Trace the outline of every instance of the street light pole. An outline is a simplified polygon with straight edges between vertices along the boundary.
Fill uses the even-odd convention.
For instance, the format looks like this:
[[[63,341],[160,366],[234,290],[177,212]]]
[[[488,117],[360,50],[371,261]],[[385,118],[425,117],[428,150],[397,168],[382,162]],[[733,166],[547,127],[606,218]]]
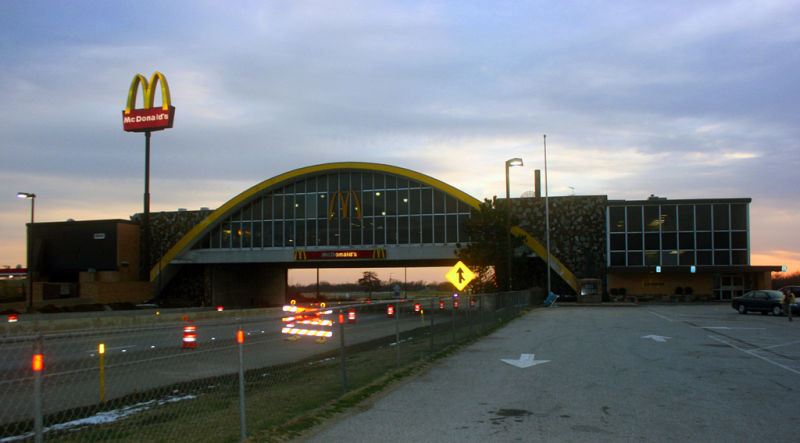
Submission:
[[[512,259],[511,240],[510,227],[511,207],[510,192],[509,169],[512,166],[523,166],[523,160],[520,158],[513,158],[505,161],[505,173],[506,195],[506,229],[507,237],[506,241],[507,253],[507,284],[509,292],[512,288]]]
[[[31,267],[32,262],[31,257],[31,232],[34,222],[35,200],[36,196],[34,193],[18,192],[17,197],[31,200],[31,213],[30,224],[27,228],[26,255],[26,268],[28,288],[28,310],[32,311],[33,293],[33,287]]]
[[[550,262],[550,240],[549,217],[548,182],[547,173],[546,139],[546,133],[543,137],[544,157],[545,190],[545,204],[546,238],[546,243],[547,267],[546,271],[547,291],[546,297],[549,297],[551,292],[551,282],[550,271],[551,267]]]

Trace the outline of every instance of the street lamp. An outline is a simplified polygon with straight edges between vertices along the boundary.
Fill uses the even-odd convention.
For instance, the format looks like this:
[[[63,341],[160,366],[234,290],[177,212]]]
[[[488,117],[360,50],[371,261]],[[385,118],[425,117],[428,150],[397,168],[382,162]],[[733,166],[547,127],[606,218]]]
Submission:
[[[510,193],[509,170],[510,166],[523,166],[523,160],[520,158],[513,158],[505,161],[506,202],[506,209],[507,255],[507,266],[508,264],[507,273],[507,280],[508,290],[511,291],[512,277],[512,258],[511,243],[510,226],[511,206]]]
[[[547,171],[546,138],[546,133],[543,137],[544,165],[545,183],[545,199],[546,243],[547,266],[546,273],[547,290],[546,297],[549,297],[551,292],[551,279],[550,275],[551,271],[550,256],[550,240],[549,217],[548,185]]]
[[[32,262],[31,257],[31,231],[34,220],[34,212],[36,195],[34,193],[18,192],[17,195],[18,198],[29,199],[31,200],[31,215],[30,224],[27,229],[26,254],[26,269],[28,285],[28,302],[29,310],[32,310],[33,294],[32,277],[31,266]]]

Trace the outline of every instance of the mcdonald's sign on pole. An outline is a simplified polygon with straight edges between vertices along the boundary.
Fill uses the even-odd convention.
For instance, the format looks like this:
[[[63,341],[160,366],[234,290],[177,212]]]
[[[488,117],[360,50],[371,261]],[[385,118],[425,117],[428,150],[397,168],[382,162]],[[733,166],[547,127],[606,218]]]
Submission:
[[[155,72],[149,82],[143,75],[135,74],[129,89],[126,107],[122,112],[124,130],[130,132],[149,132],[172,128],[174,119],[175,107],[171,105],[171,100],[168,83],[164,75],[159,72]],[[160,83],[162,99],[162,107],[153,108],[155,98],[156,86]],[[138,92],[140,84],[143,92],[143,109],[135,109]]]

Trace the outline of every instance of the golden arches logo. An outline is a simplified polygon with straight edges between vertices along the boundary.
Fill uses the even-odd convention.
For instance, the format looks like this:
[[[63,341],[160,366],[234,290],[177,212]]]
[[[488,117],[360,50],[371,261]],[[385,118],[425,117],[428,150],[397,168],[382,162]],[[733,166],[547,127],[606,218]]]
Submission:
[[[297,260],[307,260],[307,254],[305,250],[297,250],[295,251],[294,252],[294,259]]]
[[[386,257],[386,249],[382,248],[377,248],[372,251],[372,258],[378,258],[385,259]]]
[[[357,219],[362,219],[362,215],[360,203],[357,193],[352,189],[344,193],[339,190],[335,191],[330,201],[328,215],[328,220],[332,219],[335,213],[335,208],[337,197],[341,205],[341,210],[342,218],[348,218],[348,212],[350,197],[352,196],[354,200],[354,205],[356,212]]]
[[[140,132],[161,130],[172,127],[175,109],[171,102],[169,87],[165,76],[159,72],[155,72],[151,77],[149,82],[144,76],[137,74],[133,77],[128,93],[126,107],[123,113],[123,127],[125,131]],[[161,86],[162,104],[161,108],[153,108],[157,85]],[[143,92],[143,109],[135,109],[140,84]]]

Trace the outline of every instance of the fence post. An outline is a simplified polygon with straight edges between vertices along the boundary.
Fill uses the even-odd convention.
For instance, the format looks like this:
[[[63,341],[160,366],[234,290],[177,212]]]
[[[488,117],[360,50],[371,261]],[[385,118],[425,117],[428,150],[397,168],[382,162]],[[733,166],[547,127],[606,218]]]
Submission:
[[[455,319],[456,309],[455,307],[456,299],[455,299],[451,297],[451,308],[452,316],[451,314],[452,336],[452,343],[454,344],[456,341],[456,330]]]
[[[345,337],[344,336],[344,323],[343,318],[339,321],[340,327],[340,349],[341,369],[342,385],[343,391],[345,394],[348,390],[347,384],[346,367]]]
[[[395,319],[395,329],[396,341],[395,339],[396,347],[396,368],[400,369],[400,343],[399,324],[400,308],[400,304],[396,302],[394,311]]]
[[[434,344],[434,318],[437,312],[436,307],[437,299],[431,299],[432,307],[430,317],[430,338],[431,354],[433,354],[435,349]]]
[[[34,441],[37,443],[43,442],[43,427],[42,392],[41,392],[43,364],[43,356],[42,352],[43,346],[43,336],[39,334],[34,343],[33,369],[34,375],[33,381],[34,409]]]
[[[239,389],[240,423],[240,441],[244,441],[246,438],[246,420],[245,397],[245,383],[244,370],[243,351],[244,333],[240,324],[237,331],[238,352],[239,358]]]

